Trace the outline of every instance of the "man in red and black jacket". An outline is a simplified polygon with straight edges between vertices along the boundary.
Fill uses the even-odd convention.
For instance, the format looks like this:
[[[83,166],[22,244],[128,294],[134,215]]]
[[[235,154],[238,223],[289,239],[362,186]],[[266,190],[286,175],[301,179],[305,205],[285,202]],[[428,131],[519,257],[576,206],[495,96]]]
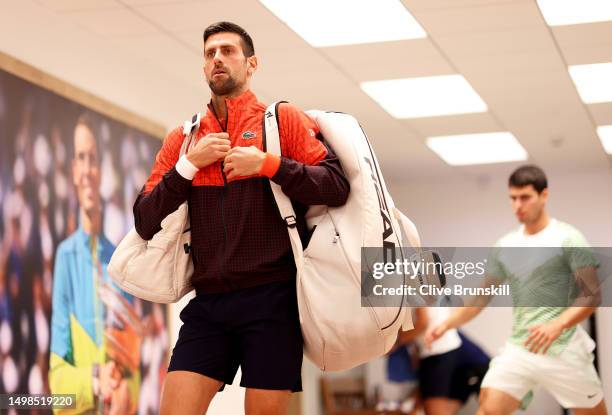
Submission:
[[[161,414],[204,414],[216,392],[232,381],[239,365],[242,371],[241,386],[246,387],[245,406],[247,414],[283,414],[287,412],[290,392],[301,391],[302,338],[299,323],[295,286],[296,269],[286,224],[278,210],[268,181],[276,182],[292,200],[297,217],[297,227],[303,242],[307,244],[308,234],[304,217],[308,205],[340,206],[346,202],[350,188],[337,158],[317,137],[318,129],[314,122],[292,105],[280,104],[278,111],[282,158],[265,152],[263,118],[266,108],[250,90],[250,80],[257,67],[252,39],[245,30],[230,22],[219,22],[204,30],[204,73],[211,90],[211,101],[200,125],[195,144],[187,154],[178,158],[183,138],[182,127],[170,132],[156,158],[153,170],[134,206],[135,226],[142,238],[151,239],[160,229],[161,221],[187,199],[189,204],[194,272],[192,282],[197,294],[181,313],[182,326],[171,360],[162,395]]]

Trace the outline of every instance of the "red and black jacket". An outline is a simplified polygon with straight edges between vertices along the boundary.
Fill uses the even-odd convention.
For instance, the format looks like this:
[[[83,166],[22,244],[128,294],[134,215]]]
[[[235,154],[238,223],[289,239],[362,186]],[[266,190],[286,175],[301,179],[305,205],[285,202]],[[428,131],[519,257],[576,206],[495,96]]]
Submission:
[[[317,137],[318,129],[315,123],[291,104],[280,104],[278,111],[282,158],[276,160],[268,158],[260,175],[236,178],[228,181],[223,172],[222,160],[197,171],[193,180],[185,179],[175,168],[183,139],[182,126],[168,133],[158,154],[151,174],[134,205],[135,228],[141,237],[148,240],[161,229],[161,221],[188,199],[194,268],[192,283],[198,293],[211,293],[224,292],[271,282],[295,278],[296,270],[286,224],[280,215],[270,187],[269,179],[278,184],[291,199],[297,216],[297,227],[305,245],[308,237],[304,215],[309,205],[341,206],[345,203],[350,190],[338,159]],[[238,97],[226,100],[228,119],[218,120],[210,103],[201,123],[196,140],[214,132],[228,132],[232,146],[255,146],[263,151],[264,141],[263,118],[266,106],[258,101],[252,92],[248,91]]]

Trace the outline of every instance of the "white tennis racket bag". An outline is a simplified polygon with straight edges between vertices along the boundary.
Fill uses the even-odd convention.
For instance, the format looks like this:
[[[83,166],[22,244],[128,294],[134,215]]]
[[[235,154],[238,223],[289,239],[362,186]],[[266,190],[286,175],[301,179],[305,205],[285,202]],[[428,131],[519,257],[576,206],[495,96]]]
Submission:
[[[307,218],[309,228],[316,226],[306,251],[302,246],[296,226],[288,226],[289,233],[297,269],[297,291],[301,326],[303,334],[305,354],[322,370],[331,371],[345,370],[364,363],[389,351],[395,342],[401,326],[404,330],[413,329],[410,309],[407,305],[407,298],[399,295],[394,305],[384,307],[362,306],[361,285],[361,247],[385,247],[390,250],[403,247],[401,228],[414,248],[420,246],[419,235],[413,223],[396,208],[388,192],[376,158],[367,137],[356,119],[349,115],[335,112],[309,111],[308,115],[316,122],[326,142],[338,156],[351,188],[347,203],[340,207],[315,206],[310,208]],[[264,117],[267,151],[280,155],[277,112],[279,102],[269,106]],[[276,183],[270,182],[281,215],[289,225],[295,215],[290,200]],[[405,284],[416,284],[415,279]]]

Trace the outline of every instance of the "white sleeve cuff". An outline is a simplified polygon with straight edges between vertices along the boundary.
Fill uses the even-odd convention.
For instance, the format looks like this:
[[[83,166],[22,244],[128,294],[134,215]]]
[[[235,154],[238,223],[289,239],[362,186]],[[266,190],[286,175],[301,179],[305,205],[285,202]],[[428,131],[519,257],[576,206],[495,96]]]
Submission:
[[[183,177],[188,180],[192,180],[199,169],[195,166],[187,159],[186,155],[182,155],[179,159],[175,166],[178,173]]]

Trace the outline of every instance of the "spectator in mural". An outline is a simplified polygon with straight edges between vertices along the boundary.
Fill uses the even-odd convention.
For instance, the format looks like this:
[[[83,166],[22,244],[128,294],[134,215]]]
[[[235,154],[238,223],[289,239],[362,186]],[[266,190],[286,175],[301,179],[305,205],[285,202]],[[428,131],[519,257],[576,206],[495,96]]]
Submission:
[[[72,173],[79,204],[79,228],[59,245],[55,259],[52,306],[49,384],[52,393],[63,393],[76,394],[76,408],[70,413],[93,413],[132,414],[137,410],[140,376],[139,372],[141,332],[139,319],[131,304],[132,298],[118,291],[112,284],[106,269],[115,248],[102,232],[102,206],[99,190],[101,177],[100,170],[99,152],[91,117],[85,114],[78,119],[74,132],[74,158],[72,162]]]

